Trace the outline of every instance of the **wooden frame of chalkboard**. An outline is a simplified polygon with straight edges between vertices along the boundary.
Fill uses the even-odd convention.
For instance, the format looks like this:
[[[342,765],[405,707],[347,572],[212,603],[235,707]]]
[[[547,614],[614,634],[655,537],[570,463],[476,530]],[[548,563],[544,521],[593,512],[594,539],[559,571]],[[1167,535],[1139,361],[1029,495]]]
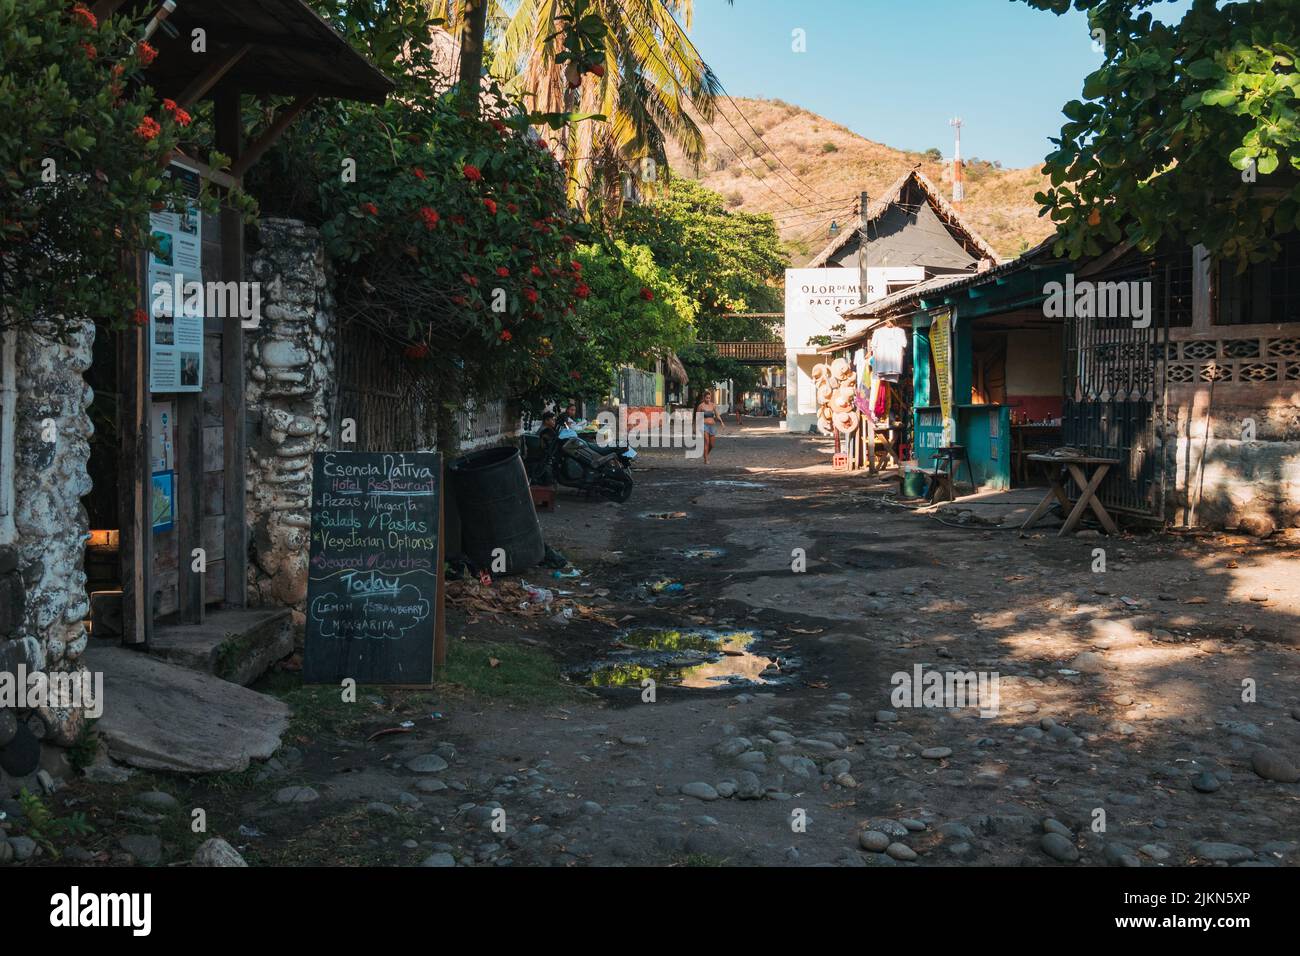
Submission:
[[[337,683],[350,678],[361,684],[428,688],[446,659],[443,564],[444,560],[444,480],[442,455],[426,452],[334,452],[317,452],[313,458],[313,471],[305,649],[303,683]]]

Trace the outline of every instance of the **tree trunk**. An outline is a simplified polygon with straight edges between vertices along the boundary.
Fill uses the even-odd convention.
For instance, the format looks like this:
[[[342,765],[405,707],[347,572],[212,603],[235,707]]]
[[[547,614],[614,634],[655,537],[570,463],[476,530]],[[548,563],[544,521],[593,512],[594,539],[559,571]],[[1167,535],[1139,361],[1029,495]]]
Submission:
[[[466,7],[461,36],[461,52],[459,68],[459,94],[466,109],[477,113],[479,109],[480,82],[482,73],[488,0],[466,0]]]

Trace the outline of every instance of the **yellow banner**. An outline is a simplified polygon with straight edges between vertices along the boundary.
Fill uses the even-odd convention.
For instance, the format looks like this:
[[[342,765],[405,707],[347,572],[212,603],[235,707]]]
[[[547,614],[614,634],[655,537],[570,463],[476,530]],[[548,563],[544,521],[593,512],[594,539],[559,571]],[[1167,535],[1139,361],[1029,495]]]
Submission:
[[[952,445],[955,440],[955,422],[952,415],[952,381],[950,359],[951,338],[950,333],[951,312],[945,311],[933,316],[930,332],[930,340],[936,375],[935,385],[938,391],[943,425],[943,445]]]

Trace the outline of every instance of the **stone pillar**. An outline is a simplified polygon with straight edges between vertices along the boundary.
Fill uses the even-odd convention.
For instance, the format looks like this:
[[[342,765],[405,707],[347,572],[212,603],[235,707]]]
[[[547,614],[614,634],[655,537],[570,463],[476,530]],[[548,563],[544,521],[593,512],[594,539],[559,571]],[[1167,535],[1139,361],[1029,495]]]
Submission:
[[[92,426],[87,410],[94,395],[82,376],[91,364],[95,327],[87,321],[72,328],[61,341],[29,327],[18,331],[15,395],[14,539],[7,576],[17,573],[21,580],[5,586],[9,599],[19,592],[20,600],[9,602],[9,635],[0,634],[0,666],[21,662],[30,670],[73,672],[85,669],[80,660],[88,642],[83,623],[89,610],[83,561],[89,519],[80,498],[91,490],[87,466]],[[81,708],[37,708],[32,730],[49,743],[65,746],[74,743],[84,723]],[[13,619],[17,607],[21,616],[15,628]]]
[[[262,247],[251,257],[250,275],[261,284],[262,321],[258,329],[248,330],[245,338],[248,369],[246,392],[247,413],[258,426],[249,434],[247,516],[253,553],[249,568],[249,599],[255,605],[293,607],[295,626],[303,625],[306,594],[313,452],[328,448],[335,387],[334,339],[334,301],[330,289],[323,244],[317,231],[295,220],[267,219],[258,224]]]

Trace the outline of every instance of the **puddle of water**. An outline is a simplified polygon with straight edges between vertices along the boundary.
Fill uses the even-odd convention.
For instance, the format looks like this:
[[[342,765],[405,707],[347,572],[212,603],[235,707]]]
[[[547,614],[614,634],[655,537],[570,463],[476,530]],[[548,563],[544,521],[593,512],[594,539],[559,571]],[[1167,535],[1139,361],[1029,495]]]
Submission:
[[[640,514],[639,517],[643,519],[672,520],[684,519],[688,516],[686,512],[652,512]]]
[[[714,560],[722,558],[727,554],[726,549],[720,548],[699,547],[699,548],[678,549],[668,548],[666,549],[683,558],[695,560]]]
[[[705,484],[716,486],[751,489],[760,489],[767,488],[768,484],[754,482],[735,480],[708,480]]]
[[[741,685],[770,685],[786,682],[789,677],[772,656],[752,651],[758,636],[754,631],[636,629],[620,633],[608,658],[574,670],[571,675],[590,687],[640,687],[643,680],[649,678],[658,684],[697,689],[707,689]]]

